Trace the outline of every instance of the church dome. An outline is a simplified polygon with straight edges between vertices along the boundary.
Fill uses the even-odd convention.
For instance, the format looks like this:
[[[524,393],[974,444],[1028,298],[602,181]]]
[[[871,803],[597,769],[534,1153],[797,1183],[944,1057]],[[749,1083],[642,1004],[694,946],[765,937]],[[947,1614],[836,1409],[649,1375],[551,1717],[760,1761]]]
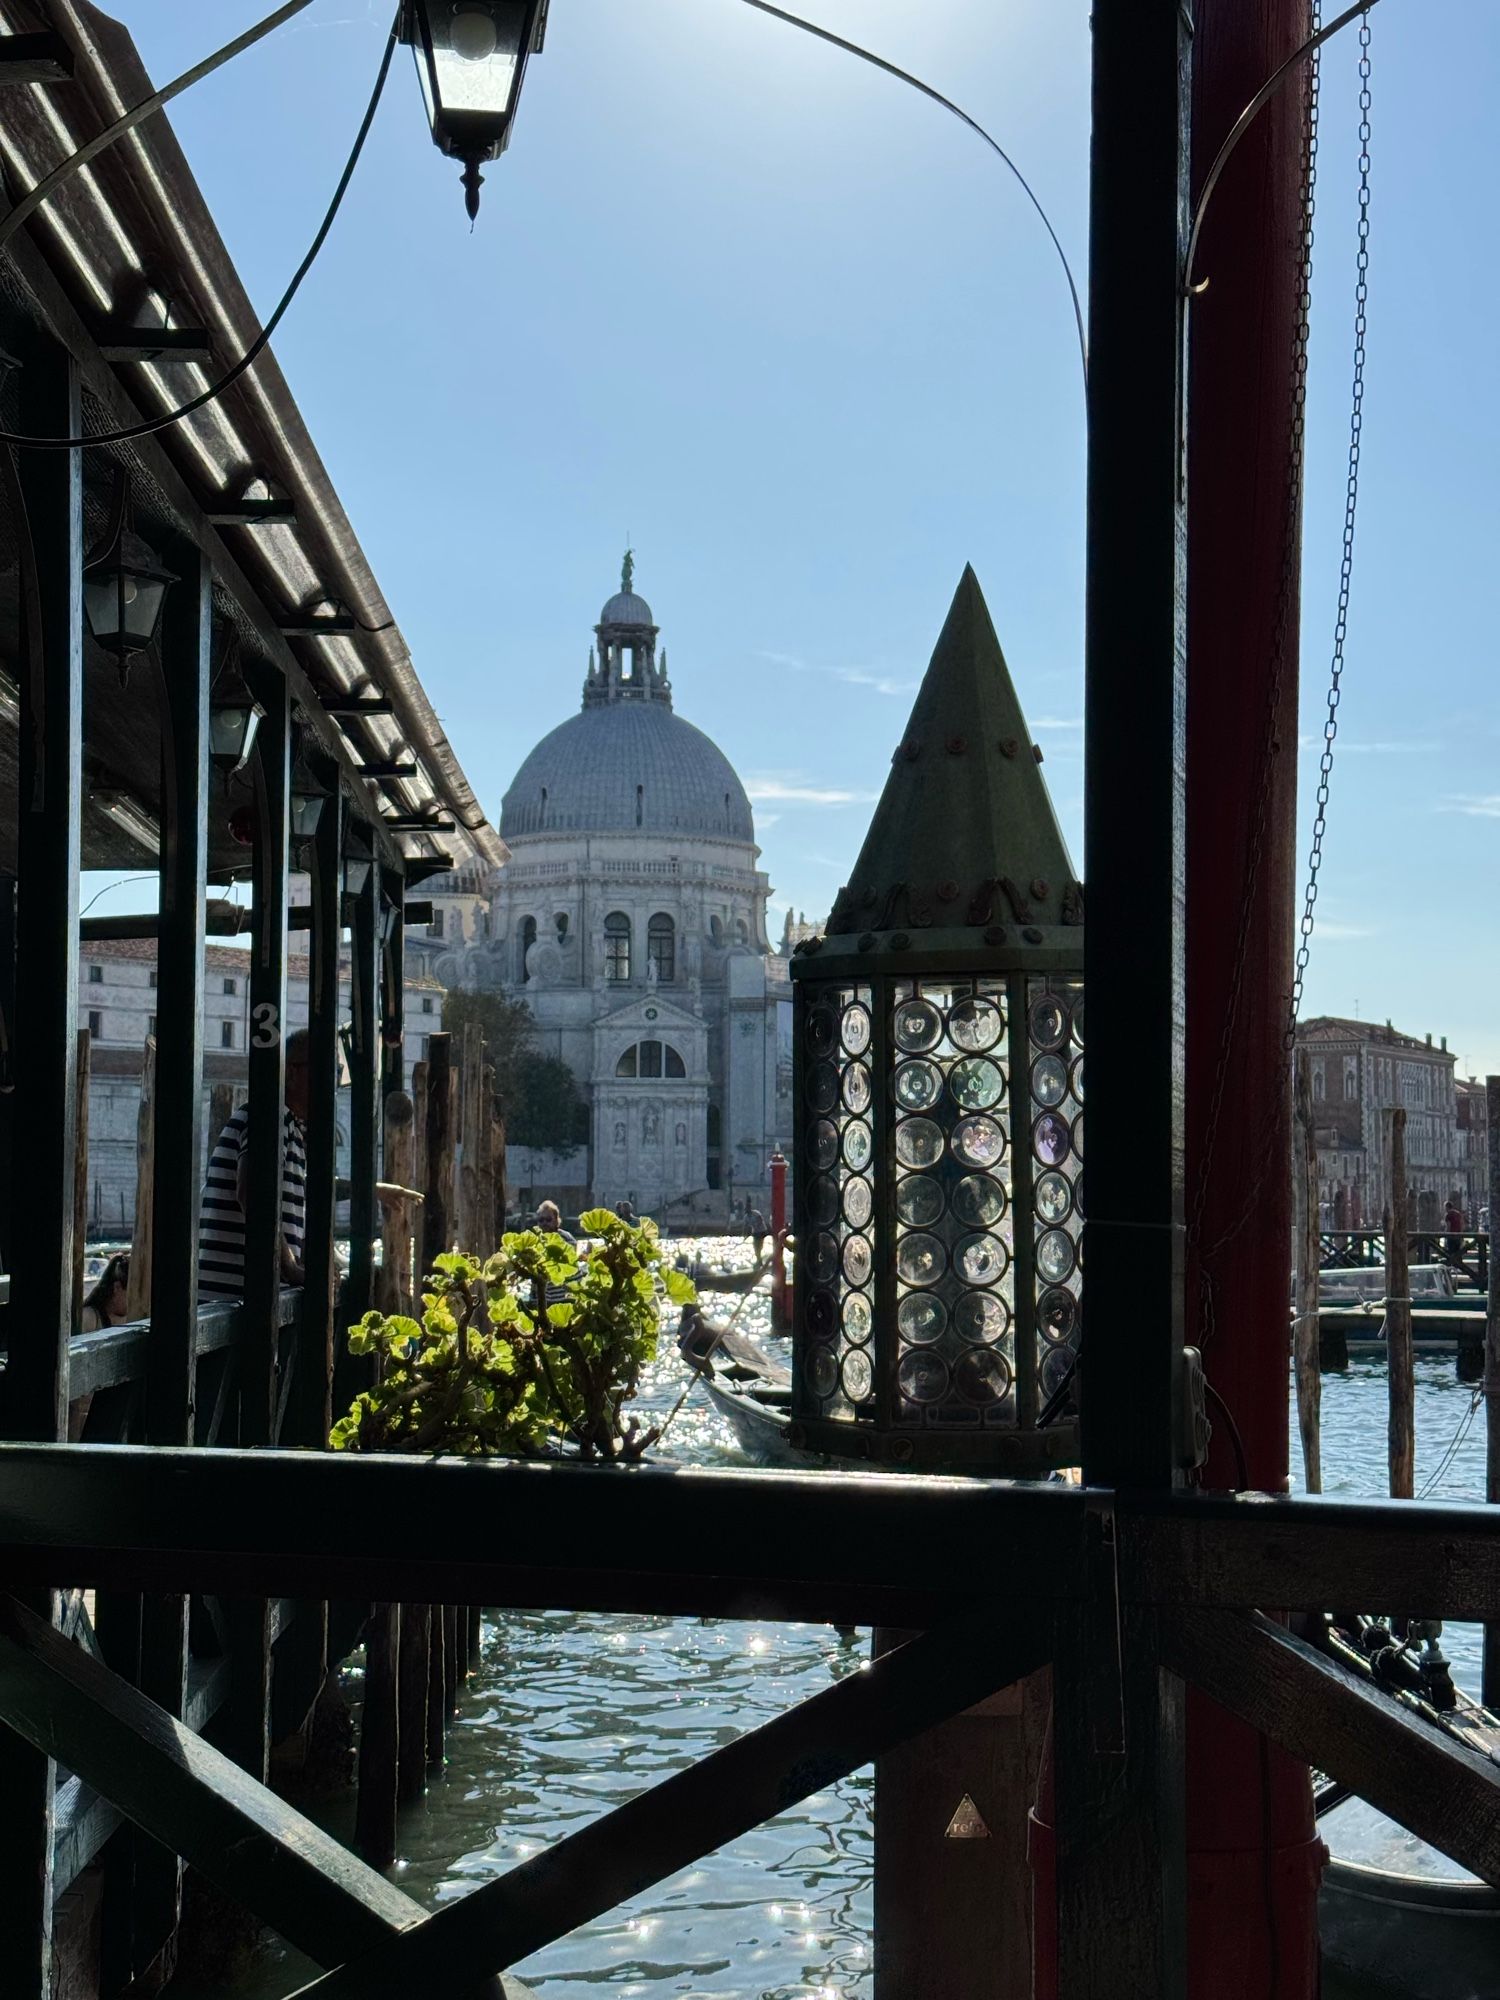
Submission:
[[[562,831],[640,833],[660,837],[698,836],[751,844],[754,840],[752,808],[731,763],[706,734],[673,713],[665,701],[616,701],[587,707],[550,732],[527,756],[503,798],[500,828],[504,839]]]
[[[616,625],[654,627],[654,622],[650,605],[634,591],[622,590],[610,598],[603,607],[599,621],[601,625]]]

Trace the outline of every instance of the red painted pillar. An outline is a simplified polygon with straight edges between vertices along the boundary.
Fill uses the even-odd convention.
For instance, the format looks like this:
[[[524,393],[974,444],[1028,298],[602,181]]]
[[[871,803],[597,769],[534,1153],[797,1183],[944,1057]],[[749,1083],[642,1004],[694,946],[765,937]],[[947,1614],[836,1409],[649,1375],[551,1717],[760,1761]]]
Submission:
[[[1229,1424],[1217,1410],[1205,1486],[1283,1490],[1288,1474],[1289,1360],[1288,1283],[1291,1256],[1290,1069],[1285,1045],[1295,933],[1300,492],[1291,474],[1307,70],[1302,71],[1244,138],[1215,193],[1194,274],[1209,286],[1192,307],[1190,393],[1187,783],[1187,1045],[1188,1329],[1243,1445],[1244,1473],[1238,1467]],[[1188,1713],[1189,1989],[1194,2000],[1312,2000],[1318,1989],[1316,1898],[1321,1863],[1307,1770],[1191,1690]],[[1224,136],[1257,88],[1311,31],[1308,0],[1200,0],[1195,12],[1192,178],[1200,185]]]

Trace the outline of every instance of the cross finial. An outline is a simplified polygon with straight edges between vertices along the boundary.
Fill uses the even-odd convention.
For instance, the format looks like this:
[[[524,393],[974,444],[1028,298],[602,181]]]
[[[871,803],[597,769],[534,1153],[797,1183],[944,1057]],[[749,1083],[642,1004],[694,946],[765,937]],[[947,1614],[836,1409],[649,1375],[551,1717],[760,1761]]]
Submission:
[[[633,549],[628,544],[623,557],[621,582],[623,591],[628,594],[633,591],[634,563]]]

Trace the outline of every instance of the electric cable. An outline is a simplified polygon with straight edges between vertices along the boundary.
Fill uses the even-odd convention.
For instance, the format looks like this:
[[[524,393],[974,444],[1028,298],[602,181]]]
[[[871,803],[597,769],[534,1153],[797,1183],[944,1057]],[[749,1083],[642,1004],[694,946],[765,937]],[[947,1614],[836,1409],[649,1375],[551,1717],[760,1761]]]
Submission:
[[[266,348],[327,239],[354,174],[383,94],[397,41],[400,16],[398,8],[386,42],[373,91],[331,201],[311,245],[269,318],[249,348],[219,379],[174,410],[110,432],[78,437],[40,437],[0,431],[0,444],[30,449],[76,449],[117,445],[158,432],[212,402],[254,365]],[[310,0],[295,0],[299,8]]]
[[[288,0],[286,4],[134,106],[43,177],[0,222],[0,249],[57,187],[78,173],[86,164],[158,110],[312,4],[312,0]]]
[[[769,16],[797,28],[840,49],[902,81],[951,113],[986,143],[1014,176],[1045,228],[1060,261],[1070,295],[1077,331],[1085,390],[1088,382],[1087,339],[1080,297],[1069,261],[1052,223],[1038,197],[1012,157],[982,125],[955,102],[917,76],[856,43],[766,0],[744,0],[744,3]]]

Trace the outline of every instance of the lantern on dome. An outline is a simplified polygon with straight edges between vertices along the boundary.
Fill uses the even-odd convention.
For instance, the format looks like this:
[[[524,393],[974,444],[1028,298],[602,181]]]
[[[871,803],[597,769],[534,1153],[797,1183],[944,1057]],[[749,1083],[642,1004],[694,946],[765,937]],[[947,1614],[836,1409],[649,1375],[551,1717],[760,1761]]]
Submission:
[[[1082,1321],[1083,900],[978,582],[966,568],[849,884],[839,893],[824,936],[804,940],[793,959],[796,1117],[793,1441],[808,1449],[881,1461],[1025,1475],[1078,1461],[1075,1390]]]

